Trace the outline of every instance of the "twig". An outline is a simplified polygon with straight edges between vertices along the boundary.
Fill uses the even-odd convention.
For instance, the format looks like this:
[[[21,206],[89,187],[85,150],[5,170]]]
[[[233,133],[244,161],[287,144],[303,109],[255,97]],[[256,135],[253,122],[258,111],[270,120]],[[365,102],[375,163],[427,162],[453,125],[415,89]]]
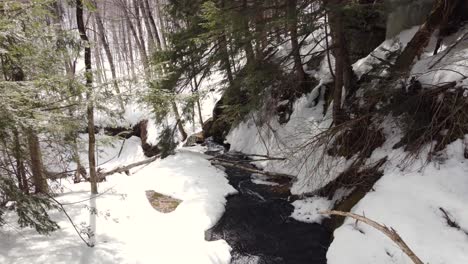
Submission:
[[[380,231],[397,244],[400,249],[412,260],[414,264],[425,264],[409,247],[403,240],[397,232],[397,231],[390,227],[385,226],[374,221],[364,216],[359,215],[352,213],[332,210],[330,211],[326,211],[320,212],[320,214],[335,215],[343,216],[352,218],[358,221],[363,222],[371,226]]]
[[[447,55],[461,42],[468,36],[468,31],[452,45],[448,48],[447,49],[445,53],[433,64],[427,69],[432,69],[437,64]]]
[[[77,228],[73,221],[69,215],[66,211],[62,204],[49,194],[46,194],[49,198],[55,202],[61,209],[61,210],[65,215],[68,219],[70,223],[71,223],[77,234],[84,243],[89,247],[94,247],[94,245],[85,240]]]

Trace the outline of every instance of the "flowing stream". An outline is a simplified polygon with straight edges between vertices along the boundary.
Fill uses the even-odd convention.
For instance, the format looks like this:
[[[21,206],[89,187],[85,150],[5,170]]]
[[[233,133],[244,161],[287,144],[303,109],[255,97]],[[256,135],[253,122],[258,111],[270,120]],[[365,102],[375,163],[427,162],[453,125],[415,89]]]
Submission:
[[[205,234],[206,240],[211,240],[225,239],[232,248],[232,264],[275,264],[279,263],[290,264],[317,264],[326,263],[326,252],[330,243],[331,235],[327,228],[318,224],[310,224],[297,221],[290,216],[294,209],[288,200],[290,181],[285,179],[277,179],[269,184],[257,184],[252,181],[252,174],[238,168],[226,167],[226,171],[230,184],[238,190],[238,194],[227,197],[226,211],[218,223]],[[242,163],[245,166],[251,166],[243,155],[238,153],[222,154],[222,158]]]

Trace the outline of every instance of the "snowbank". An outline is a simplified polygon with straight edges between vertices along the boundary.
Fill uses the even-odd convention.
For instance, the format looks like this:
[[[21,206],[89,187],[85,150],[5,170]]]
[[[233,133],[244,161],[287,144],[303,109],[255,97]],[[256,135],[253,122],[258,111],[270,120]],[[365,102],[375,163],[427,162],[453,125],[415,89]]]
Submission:
[[[415,253],[424,261],[431,264],[454,263],[468,263],[468,212],[466,208],[468,201],[468,162],[464,157],[464,143],[461,139],[448,146],[446,155],[448,159],[441,163],[430,163],[422,172],[416,166],[403,172],[394,166],[389,166],[385,170],[384,175],[374,186],[374,191],[369,193],[352,209],[353,213],[363,215],[395,229]],[[336,230],[334,234],[335,238],[328,251],[327,258],[329,264],[403,263],[412,263],[409,259],[393,242],[378,231],[362,223],[355,225],[355,221],[348,218],[341,227]],[[459,225],[460,229],[449,226],[441,209],[447,212],[451,219]]]
[[[97,263],[101,264],[112,263],[230,263],[230,248],[224,240],[210,242],[204,241],[204,231],[214,225],[223,213],[226,201],[225,196],[236,191],[230,186],[223,172],[211,166],[203,154],[181,150],[178,154],[133,170],[131,176],[121,175],[109,176],[107,182],[99,184],[100,195],[92,199],[89,194],[89,183],[72,184],[64,182],[65,192],[56,199],[63,203],[66,209],[79,229],[91,230],[95,235],[95,248],[89,248],[80,241],[73,228],[64,215],[58,212],[51,212],[52,216],[62,228],[47,237],[39,235],[33,230],[27,229],[21,230],[14,226],[7,226],[0,234],[0,263]],[[153,209],[145,195],[145,190],[151,190],[183,200],[173,213],[166,214],[160,213]],[[7,215],[9,223],[15,223],[15,214]]]

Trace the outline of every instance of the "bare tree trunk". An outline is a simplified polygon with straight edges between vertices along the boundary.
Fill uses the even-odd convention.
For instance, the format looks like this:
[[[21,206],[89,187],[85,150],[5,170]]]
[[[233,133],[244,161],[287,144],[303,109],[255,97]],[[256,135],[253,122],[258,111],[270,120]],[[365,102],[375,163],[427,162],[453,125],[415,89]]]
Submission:
[[[22,155],[21,146],[19,139],[19,134],[16,128],[13,132],[14,136],[14,157],[16,161],[16,171],[19,189],[28,195],[29,191],[29,185],[26,176],[26,172]]]
[[[244,49],[246,53],[247,66],[248,65],[253,65],[255,61],[255,55],[251,40],[252,38],[249,27],[249,22],[247,17],[243,16],[242,17],[242,21],[241,21],[243,29],[245,32],[243,42]],[[247,4],[247,0],[243,0],[242,3],[242,11],[243,11],[247,10],[248,6]]]
[[[95,150],[95,142],[94,119],[94,100],[92,82],[92,69],[91,54],[91,50],[88,37],[86,33],[85,25],[83,19],[83,5],[82,0],[76,0],[76,16],[78,28],[80,35],[81,40],[85,46],[85,53],[86,83],[87,91],[86,93],[88,102],[87,107],[88,130],[89,142],[88,154],[89,162],[90,179],[91,187],[91,194],[98,194],[97,183],[96,167]]]
[[[120,1],[121,7],[124,14],[124,17],[126,21],[128,27],[135,40],[135,44],[138,48],[143,65],[146,77],[149,77],[149,63],[148,59],[144,45],[144,43],[140,42],[140,39],[137,32],[130,18],[127,5],[124,1]]]
[[[220,37],[219,39],[220,51],[222,54],[222,65],[223,65],[226,72],[226,74],[228,78],[229,85],[232,86],[234,82],[234,79],[230,63],[230,61],[227,43],[227,39],[225,34],[223,33]]]
[[[92,31],[93,45],[94,51],[93,53],[95,62],[95,66],[96,70],[95,69],[97,82],[98,83],[102,84],[105,83],[105,79],[103,75],[105,73],[104,72],[99,55],[99,50],[100,46],[98,41],[98,37],[96,33],[96,26],[94,22],[93,25]]]
[[[146,46],[144,38],[144,34],[141,23],[141,20],[139,2],[142,0],[133,0],[133,5],[135,14],[135,23],[139,38],[140,43],[142,47],[146,54]]]
[[[96,22],[101,42],[104,47],[105,52],[106,54],[107,60],[109,64],[113,81],[113,85],[116,93],[118,97],[119,104],[122,111],[124,111],[124,106],[123,101],[117,80],[117,76],[113,58],[109,44],[106,36],[104,24],[101,17],[99,10],[96,10],[95,15]],[[95,2],[96,7],[97,7],[97,3]]]
[[[343,88],[347,91],[351,90],[354,76],[351,65],[347,48],[344,29],[344,15],[342,9],[343,0],[331,0],[325,2],[329,9],[329,22],[333,40],[333,54],[335,58],[335,82],[333,96],[333,119],[335,125],[339,125],[346,120],[346,116],[342,108],[343,100]]]
[[[166,50],[167,46],[166,40],[165,37],[165,26],[161,11],[161,4],[160,0],[156,0],[155,10],[156,10],[157,21],[159,22],[159,33],[161,44],[161,46],[162,50]]]
[[[306,80],[306,75],[303,68],[300,52],[300,46],[298,41],[297,22],[298,24],[297,17],[297,0],[286,0],[287,4],[288,16],[288,28],[291,40],[292,53],[294,64],[294,68],[300,83],[304,83]]]
[[[157,47],[160,48],[161,48],[161,36],[159,35],[155,20],[151,11],[151,8],[148,0],[143,0],[144,8],[145,9],[147,13],[146,16],[147,16],[149,20],[152,33],[154,34],[154,38],[157,43]]]
[[[220,36],[218,41],[220,46],[221,58],[222,62],[221,63],[224,68],[225,71],[228,78],[229,85],[232,86],[234,81],[229,55],[227,38],[225,32],[223,32]],[[225,7],[224,2],[224,0],[220,0],[220,8],[222,9]]]
[[[425,22],[407,45],[403,51],[397,59],[394,66],[394,70],[399,73],[407,73],[412,65],[415,58],[420,56],[429,42],[430,38],[432,34],[438,26],[443,22],[444,12],[451,12],[445,9],[453,5],[457,0],[436,0],[433,7],[432,11]]]
[[[187,134],[183,126],[183,122],[178,110],[176,103],[174,101],[170,104],[172,104],[173,111],[176,118],[178,128],[180,133],[182,137],[182,141],[185,141],[186,137],[187,139]]]
[[[140,8],[142,12],[143,19],[147,33],[148,51],[149,49],[150,55],[156,48],[156,41],[154,37],[153,31],[151,27],[150,22],[149,15],[150,17],[150,12],[149,8],[146,8],[145,5],[145,1],[139,0],[138,3],[139,1]]]
[[[47,181],[44,174],[44,170],[42,157],[42,153],[40,147],[39,140],[35,132],[30,128],[26,129],[28,141],[29,152],[31,161],[31,170],[35,189],[35,193],[48,193],[48,186]]]
[[[204,123],[202,113],[200,101],[199,97],[197,96],[196,102],[198,115],[200,124],[202,128]],[[198,96],[199,94],[199,83],[197,80],[196,76],[193,77],[194,84],[193,88],[192,93],[197,93]],[[202,81],[201,79],[200,82]]]

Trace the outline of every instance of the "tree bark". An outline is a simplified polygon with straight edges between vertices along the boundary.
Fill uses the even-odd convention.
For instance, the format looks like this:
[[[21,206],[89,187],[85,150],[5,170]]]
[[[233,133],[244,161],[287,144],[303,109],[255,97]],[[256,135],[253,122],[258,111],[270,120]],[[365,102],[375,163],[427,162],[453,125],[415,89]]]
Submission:
[[[244,30],[243,44],[246,55],[247,65],[254,65],[255,63],[255,56],[254,49],[252,45],[252,37],[250,32],[249,23],[249,18],[242,14],[241,15],[242,30]],[[248,7],[247,0],[243,0],[242,3],[242,8],[241,13],[244,13],[245,13]]]
[[[22,155],[21,144],[19,138],[19,134],[16,128],[13,132],[14,138],[14,157],[16,161],[16,171],[19,189],[28,195],[29,191],[29,185],[26,176],[26,172]]]
[[[288,28],[291,40],[292,54],[294,63],[294,67],[295,71],[300,83],[305,83],[306,79],[306,75],[303,68],[302,61],[300,53],[300,46],[298,41],[297,22],[297,0],[287,0],[288,20]]]
[[[160,0],[156,0],[155,10],[156,12],[157,20],[159,23],[159,37],[160,35],[161,49],[166,51],[167,45],[165,33],[165,27],[164,20],[162,16],[161,9],[161,4]]]
[[[149,13],[150,9],[145,7],[145,1],[141,0],[139,0],[140,10],[141,8],[143,20],[147,32],[147,36],[148,48],[150,54],[155,51],[156,47],[157,49],[156,43],[155,36],[154,38],[153,30],[150,24]]]
[[[91,189],[91,194],[98,194],[97,183],[96,167],[95,150],[95,142],[94,119],[94,100],[92,82],[93,82],[92,69],[91,54],[91,50],[89,40],[86,31],[85,25],[83,19],[83,5],[82,0],[76,0],[76,14],[77,24],[81,39],[85,46],[85,64],[86,74],[85,72],[87,92],[86,93],[88,102],[87,103],[88,134],[89,138],[88,150],[89,166]]]
[[[394,72],[397,73],[404,74],[408,73],[411,66],[415,58],[420,56],[429,42],[431,36],[437,27],[439,27],[443,20],[444,12],[450,10],[446,10],[447,7],[455,5],[453,3],[459,0],[436,0],[432,10],[425,23],[421,27],[411,40],[397,59],[393,68]],[[451,14],[445,14],[446,16]]]
[[[146,46],[144,38],[144,34],[143,29],[141,23],[140,8],[140,4],[138,3],[142,0],[133,0],[133,5],[135,14],[135,23],[139,38],[140,43],[142,47],[146,54]]]
[[[105,29],[99,9],[94,13],[95,17],[100,39],[101,42],[104,47],[104,48],[106,55],[110,68],[113,81],[113,85],[116,93],[118,97],[119,104],[122,111],[124,111],[124,105],[119,86],[118,86],[116,70],[113,57],[112,54],[107,38],[105,31]],[[96,8],[98,8],[96,1],[94,4],[95,4]]]
[[[162,46],[161,41],[161,37],[158,32],[157,26],[152,13],[151,10],[151,8],[148,0],[143,0],[143,2],[146,12],[147,12],[146,16],[148,17],[151,30],[154,35],[154,38],[157,44],[157,48],[161,48]]]
[[[185,141],[187,137],[187,133],[186,133],[184,128],[183,126],[183,122],[178,110],[176,103],[174,101],[170,104],[172,104],[173,111],[176,118],[178,129],[182,137],[182,141]]]
[[[228,43],[227,38],[225,32],[222,32],[220,36],[219,37],[218,42],[220,47],[221,57],[221,63],[225,71],[228,78],[229,85],[232,86],[234,81],[233,73],[232,72],[230,60],[229,56]],[[220,0],[220,8],[223,9],[224,7],[224,0]]]
[[[149,75],[149,63],[148,59],[144,45],[144,43],[141,43],[137,31],[134,26],[131,20],[128,12],[128,8],[125,2],[124,1],[120,1],[121,6],[124,16],[126,22],[128,27],[129,28],[132,35],[134,37],[135,43],[139,51],[141,59],[143,64],[145,75],[148,79]]]
[[[48,188],[47,181],[44,174],[44,170],[42,157],[42,153],[40,147],[39,140],[35,132],[30,128],[26,129],[28,141],[29,152],[31,161],[31,171],[34,185],[35,189],[35,193],[41,193],[45,194],[49,192]]]
[[[354,74],[350,62],[349,54],[348,53],[344,29],[345,27],[344,16],[342,6],[345,1],[341,0],[330,0],[324,2],[328,9],[329,16],[329,21],[333,42],[333,54],[335,58],[335,81],[333,95],[333,120],[335,125],[339,125],[347,119],[342,107],[343,103],[343,88],[346,92],[352,90]]]

